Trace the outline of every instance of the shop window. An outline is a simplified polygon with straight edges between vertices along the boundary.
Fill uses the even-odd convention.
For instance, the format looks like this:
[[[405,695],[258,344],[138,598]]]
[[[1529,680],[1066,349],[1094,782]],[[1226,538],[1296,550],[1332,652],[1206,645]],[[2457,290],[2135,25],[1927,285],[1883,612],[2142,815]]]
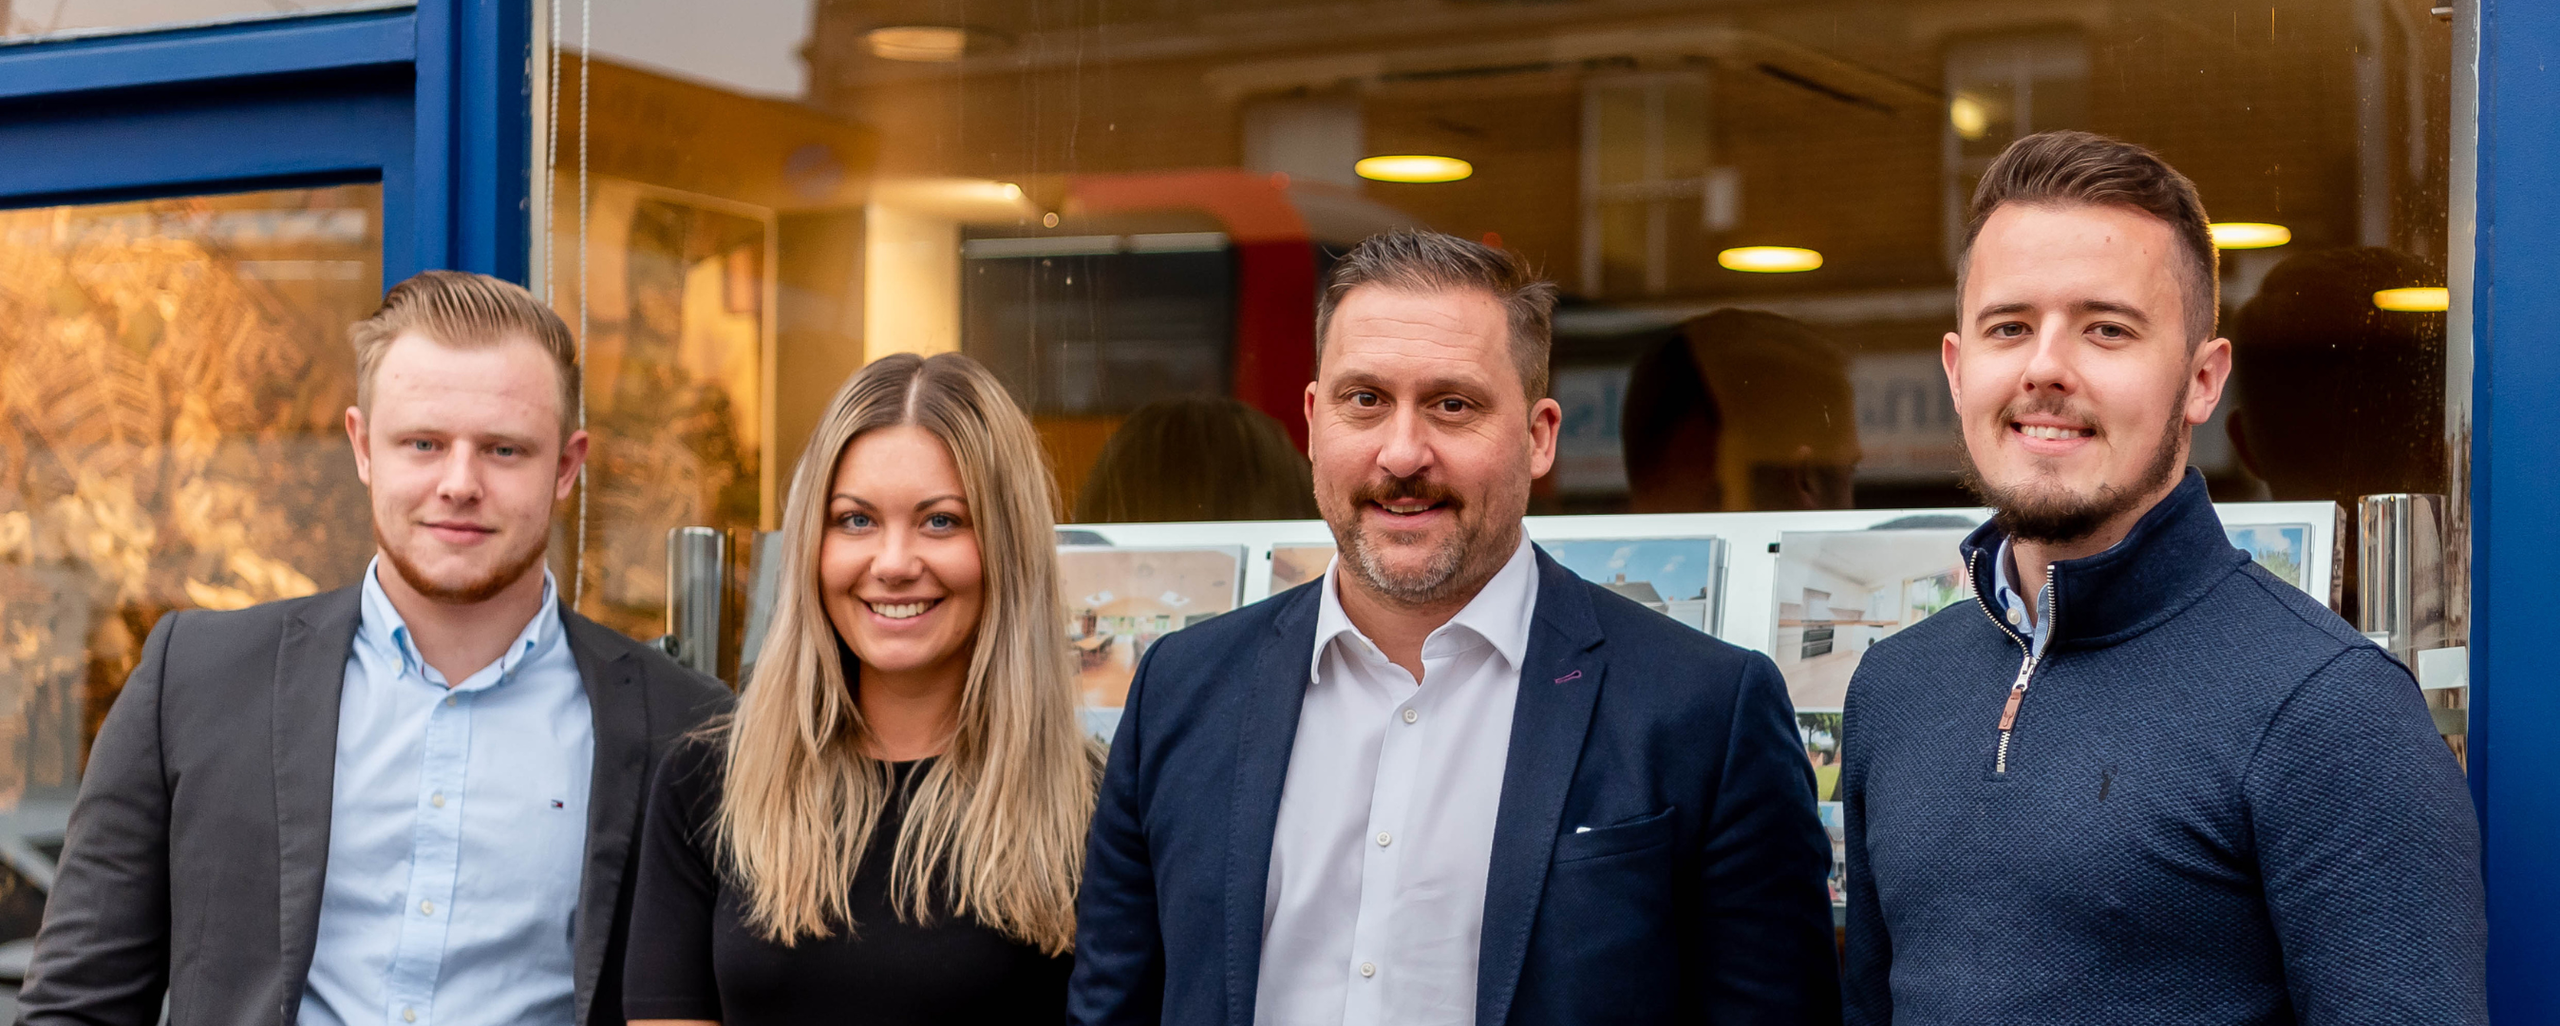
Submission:
[[[2089,60],[2085,38],[2077,31],[2047,31],[1969,39],[1951,44],[1946,51],[1944,77],[1947,100],[1942,139],[1947,261],[1952,268],[1961,243],[1966,206],[1984,170],[2008,145],[2027,134],[2058,129],[2090,129]]]
[[[2024,133],[2082,127],[2153,147],[2196,181],[2217,218],[2285,225],[2286,246],[2224,252],[2224,323],[2243,353],[2224,417],[2197,430],[2194,457],[2221,499],[2353,499],[2368,490],[2449,488],[2441,313],[2373,311],[2367,282],[2443,285],[2451,34],[2419,8],[2357,0],[2294,0],[2241,12],[2206,0],[2147,0],[2065,8],[1975,0],[1929,5],[1592,0],[1572,5],[1260,2],[1241,12],[1183,3],[955,8],[890,0],[781,4],[729,19],[667,5],[544,7],[544,274],[563,312],[579,314],[575,252],[592,278],[638,240],[604,204],[623,183],[749,219],[771,233],[764,394],[725,400],[756,415],[728,435],[756,458],[757,506],[697,502],[701,515],[774,526],[773,478],[788,468],[832,388],[867,360],[894,351],[966,351],[997,369],[1040,428],[1068,517],[1199,519],[1248,511],[1130,500],[1116,477],[1110,502],[1080,503],[1126,425],[1182,423],[1223,402],[1297,445],[1317,275],[1350,244],[1386,226],[1422,225],[1518,251],[1563,284],[1552,373],[1567,425],[1560,464],[1531,500],[1545,513],[1970,506],[1936,351],[1957,313],[1952,258],[1964,202],[1989,159]],[[590,502],[591,574],[650,579],[660,558],[638,540],[616,550]],[[1728,266],[1728,250],[1791,246],[1820,258],[1773,274]],[[1361,158],[1437,156],[1464,176],[1361,175]],[[2352,359],[2313,353],[2308,310],[2335,314]],[[584,315],[593,347],[625,314],[599,284]],[[2324,461],[2310,437],[2349,438],[2390,461]],[[1224,468],[1277,466],[1241,457],[1203,461]]]
[[[342,420],[355,395],[354,357],[344,331],[380,301],[381,187],[343,186],[0,211],[0,808],[69,799],[89,739],[139,658],[144,637],[165,613],[186,608],[231,609],[353,584],[373,551],[368,494],[355,475]]]
[[[349,6],[336,0],[17,0],[13,3],[0,3],[0,40],[15,41],[82,36],[286,17],[313,11],[341,10]],[[401,7],[407,3],[361,4],[365,7]]]
[[[1581,280],[1587,292],[1604,297],[1661,295],[1671,288],[1675,224],[1693,231],[1721,231],[1733,227],[1739,216],[1739,176],[1736,169],[1709,167],[1709,79],[1695,72],[1598,77],[1585,86],[1583,115]]]

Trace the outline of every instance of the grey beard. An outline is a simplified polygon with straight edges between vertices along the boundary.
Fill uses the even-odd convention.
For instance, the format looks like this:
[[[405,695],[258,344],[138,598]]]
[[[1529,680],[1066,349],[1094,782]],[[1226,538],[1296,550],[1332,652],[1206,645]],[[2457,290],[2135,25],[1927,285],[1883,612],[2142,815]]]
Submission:
[[[1400,576],[1391,571],[1370,545],[1365,531],[1355,524],[1351,530],[1345,566],[1370,590],[1397,602],[1409,605],[1430,605],[1455,593],[1460,573],[1464,568],[1467,537],[1453,538],[1432,555],[1428,563],[1417,572]]]

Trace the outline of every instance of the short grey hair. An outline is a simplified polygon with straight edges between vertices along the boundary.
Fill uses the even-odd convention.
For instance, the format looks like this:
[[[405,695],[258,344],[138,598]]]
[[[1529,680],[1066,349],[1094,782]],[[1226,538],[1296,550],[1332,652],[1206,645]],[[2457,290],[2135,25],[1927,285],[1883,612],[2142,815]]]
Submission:
[[[1558,287],[1542,277],[1518,254],[1447,234],[1415,229],[1396,229],[1366,238],[1332,268],[1320,298],[1316,328],[1316,351],[1319,364],[1335,308],[1352,290],[1365,285],[1420,292],[1474,290],[1493,297],[1505,309],[1511,353],[1529,402],[1548,397],[1553,312]]]

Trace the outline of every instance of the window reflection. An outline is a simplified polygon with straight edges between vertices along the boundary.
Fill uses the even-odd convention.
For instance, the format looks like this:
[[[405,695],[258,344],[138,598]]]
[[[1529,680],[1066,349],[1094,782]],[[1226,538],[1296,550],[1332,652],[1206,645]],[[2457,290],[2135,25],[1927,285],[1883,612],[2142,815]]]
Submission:
[[[0,809],[28,799],[67,800],[88,739],[139,657],[142,640],[164,612],[182,608],[233,609],[352,583],[372,551],[366,490],[354,474],[341,420],[356,391],[346,328],[380,300],[380,186],[356,185],[137,202],[0,211]]]
[[[14,3],[0,2],[0,39],[132,32],[175,27],[291,16],[309,11],[343,9],[352,5],[339,0],[18,0]],[[406,4],[380,3],[365,6],[396,7]]]
[[[1566,417],[1557,468],[1532,499],[1545,513],[1970,505],[1937,349],[1956,312],[1953,258],[1963,203],[1986,162],[2019,135],[2079,127],[2150,145],[2197,181],[2217,219],[2285,225],[2290,245],[2225,253],[2226,315],[2243,310],[2294,255],[2366,247],[2406,255],[2375,274],[2405,286],[2443,283],[2450,29],[2418,8],[2350,0],[2296,0],[2244,8],[2198,0],[2146,0],[2073,10],[1972,0],[1937,5],[1601,0],[1572,4],[1255,3],[957,9],[907,0],[845,0],[734,21],[643,9],[597,10],[592,173],[756,205],[775,213],[779,320],[769,459],[795,454],[826,388],[864,360],[895,350],[963,350],[995,367],[1037,420],[1070,513],[1112,519],[1169,516],[1198,502],[1079,501],[1092,480],[1148,487],[1102,461],[1138,411],[1159,400],[1228,400],[1260,412],[1302,445],[1300,395],[1312,358],[1312,293],[1331,255],[1383,227],[1426,226],[1522,251],[1563,285],[1552,380]],[[2379,378],[2392,400],[2355,400],[2359,442],[2414,455],[2347,474],[2276,433],[2238,445],[2223,418],[2198,429],[2195,458],[2224,500],[2443,487],[2441,372]],[[1463,160],[1469,171],[1437,182],[1361,176],[1359,160],[1388,155]],[[2233,408],[2301,373],[2266,342],[2266,359],[2244,357]],[[1771,245],[1818,254],[1818,268],[1759,274],[1726,254]],[[2442,361],[2440,341],[2372,343],[2416,365]],[[555,217],[574,216],[574,178],[561,177]],[[575,111],[574,74],[564,74],[556,110]],[[566,154],[579,131],[572,115],[554,118]]]

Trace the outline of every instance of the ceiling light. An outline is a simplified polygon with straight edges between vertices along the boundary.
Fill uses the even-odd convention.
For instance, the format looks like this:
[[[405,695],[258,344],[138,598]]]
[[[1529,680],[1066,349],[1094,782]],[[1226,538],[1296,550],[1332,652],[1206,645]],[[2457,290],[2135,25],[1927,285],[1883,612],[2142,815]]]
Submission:
[[[2288,244],[2292,237],[2289,229],[2279,224],[2251,222],[2221,222],[2208,225],[2211,242],[2219,249],[2255,249],[2279,247]]]
[[[1355,165],[1354,171],[1361,177],[1378,181],[1404,183],[1439,183],[1457,181],[1469,177],[1473,171],[1471,163],[1453,157],[1430,155],[1382,155],[1361,159]]]
[[[967,29],[951,26],[910,25],[874,28],[865,35],[869,51],[876,57],[897,61],[946,63],[958,61],[968,49],[969,33]]]
[[[2375,305],[2380,310],[2396,312],[2443,312],[2449,308],[2449,290],[2444,287],[2407,287],[2377,291],[2373,297]]]
[[[1810,271],[1823,266],[1823,257],[1818,251],[1803,248],[1779,246],[1750,246],[1723,250],[1716,258],[1719,265],[1729,270],[1760,273],[1777,273]]]
[[[1952,100],[1949,106],[1949,118],[1951,126],[1960,137],[1967,140],[1979,140],[1985,137],[1989,127],[1990,113],[1988,107],[1981,101],[1973,96],[1960,94]]]

